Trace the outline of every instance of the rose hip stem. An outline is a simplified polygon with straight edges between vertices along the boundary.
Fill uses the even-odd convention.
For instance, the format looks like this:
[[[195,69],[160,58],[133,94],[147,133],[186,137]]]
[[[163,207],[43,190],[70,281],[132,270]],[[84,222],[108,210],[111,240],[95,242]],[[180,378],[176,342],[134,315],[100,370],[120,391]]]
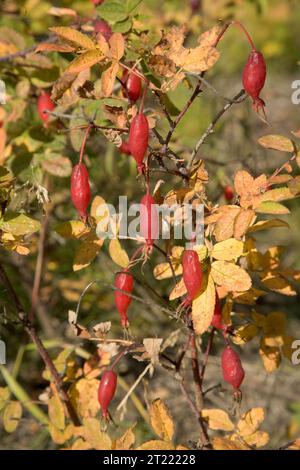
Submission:
[[[80,163],[82,163],[84,151],[86,144],[88,136],[90,131],[93,126],[92,124],[89,124],[87,128],[86,129],[82,143],[80,151],[79,162]]]
[[[139,113],[143,113],[145,100],[148,89],[148,81],[147,81],[144,87],[142,96],[140,105],[139,109]]]
[[[216,39],[212,45],[215,47],[217,46],[219,42],[222,38],[224,34],[231,25],[235,25],[239,27],[240,29],[245,35],[253,51],[256,51],[256,48],[247,30],[246,29],[239,21],[234,20],[224,25],[223,29],[220,32]]]

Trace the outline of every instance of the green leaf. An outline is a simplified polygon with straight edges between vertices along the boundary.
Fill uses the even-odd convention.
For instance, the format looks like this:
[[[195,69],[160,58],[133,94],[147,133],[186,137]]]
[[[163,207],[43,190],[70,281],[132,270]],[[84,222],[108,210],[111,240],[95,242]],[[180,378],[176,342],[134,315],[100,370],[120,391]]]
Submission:
[[[271,214],[289,214],[290,212],[288,208],[281,204],[273,201],[264,201],[256,208],[256,212],[260,213]]]
[[[113,27],[113,32],[126,33],[131,30],[132,26],[132,21],[130,18],[126,18],[124,21],[115,23]]]
[[[112,0],[114,1],[106,1],[101,5],[97,8],[99,15],[105,20],[110,21],[114,23],[122,21],[124,21],[128,16],[127,10],[125,5],[117,2],[118,1]]]
[[[21,214],[13,212],[7,211],[4,216],[0,222],[0,227],[3,231],[8,232],[16,236],[21,236],[31,234],[39,230],[41,226],[40,222],[25,215],[26,214]]]
[[[140,3],[144,0],[127,0],[126,5],[127,12],[130,13],[140,5]]]

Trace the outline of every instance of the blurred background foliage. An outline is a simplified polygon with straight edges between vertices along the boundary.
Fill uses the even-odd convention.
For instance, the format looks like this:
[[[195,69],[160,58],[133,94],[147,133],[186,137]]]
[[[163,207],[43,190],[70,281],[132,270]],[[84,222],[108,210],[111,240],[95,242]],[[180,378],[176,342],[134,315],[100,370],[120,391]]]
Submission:
[[[84,270],[74,273],[72,267],[74,252],[78,244],[78,240],[64,240],[55,230],[57,223],[77,217],[69,199],[69,171],[66,167],[62,178],[45,173],[42,163],[46,155],[51,159],[63,155],[75,163],[78,157],[77,146],[78,134],[61,131],[53,137],[41,125],[35,108],[39,88],[49,88],[67,63],[61,55],[54,53],[46,69],[22,67],[15,64],[9,67],[0,62],[0,78],[6,82],[9,99],[4,108],[11,119],[6,129],[8,146],[12,142],[11,151],[2,159],[17,179],[17,196],[14,200],[15,210],[25,208],[36,219],[41,220],[43,216],[36,193],[47,185],[51,199],[51,210],[47,231],[44,267],[37,311],[39,326],[43,337],[49,340],[53,356],[58,352],[57,345],[75,342],[67,321],[67,310],[75,309],[82,290],[93,279],[99,280],[86,294],[81,304],[80,323],[87,325],[111,320],[113,335],[120,336],[122,332],[114,306],[113,293],[100,283],[111,283],[118,268],[108,256],[106,243],[93,264]],[[220,20],[237,19],[247,26],[256,45],[266,56],[268,75],[263,94],[270,126],[264,126],[252,110],[249,101],[231,109],[219,123],[214,134],[204,146],[201,155],[206,160],[210,178],[208,194],[215,203],[222,197],[222,188],[232,181],[233,174],[242,167],[249,170],[254,176],[274,170],[281,162],[282,154],[265,150],[257,145],[257,138],[266,133],[288,135],[300,127],[299,107],[291,102],[291,83],[299,78],[299,61],[300,39],[299,33],[300,9],[298,0],[202,0],[200,14],[192,15],[188,0],[144,0],[142,14],[158,33],[163,26],[187,24],[190,31],[186,44],[195,45],[197,36]],[[275,445],[284,437],[276,433],[280,422],[280,430],[291,438],[300,426],[300,414],[295,387],[298,382],[292,381],[299,372],[296,367],[285,366],[270,377],[266,375],[257,356],[257,345],[251,344],[245,348],[244,353],[253,381],[247,380],[245,386],[248,404],[255,405],[261,390],[264,398],[258,404],[269,408],[270,414],[267,424]],[[0,39],[10,35],[19,50],[30,48],[48,37],[47,29],[54,25],[69,24],[64,18],[57,18],[48,14],[50,6],[73,8],[84,18],[94,15],[93,3],[86,0],[47,1],[43,0],[2,0],[0,7]],[[93,195],[99,195],[112,204],[118,204],[118,195],[127,195],[130,201],[138,201],[142,193],[141,184],[135,180],[136,169],[133,161],[118,152],[102,135],[93,133],[86,147]],[[222,94],[232,98],[241,88],[241,72],[249,51],[248,44],[235,28],[231,28],[220,43],[221,59],[205,78]],[[190,109],[175,132],[173,146],[176,151],[176,140],[187,147],[186,156],[218,110],[224,105],[223,99],[207,87]],[[30,238],[30,255],[24,256],[1,250],[0,258],[5,264],[10,277],[26,308],[30,308],[30,294],[35,271],[39,238],[37,234]],[[292,213],[287,219],[292,229],[274,231],[272,243],[285,246],[285,264],[300,269],[300,207],[297,200],[288,203]],[[141,336],[166,336],[170,328],[169,319],[153,308],[145,309],[143,304],[133,303],[131,308],[132,332]],[[14,374],[30,395],[37,398],[45,383],[41,376],[41,362],[33,349],[25,353],[21,365],[14,368]],[[271,294],[266,300],[259,300],[261,311],[282,310],[289,314],[289,328],[300,334],[299,321],[299,298]],[[0,428],[1,447],[47,448],[50,444],[46,434],[35,435],[36,427],[29,419],[26,433],[20,429],[18,437],[5,434]],[[0,325],[0,336],[7,344],[7,363],[13,367],[25,340],[21,328],[3,320]],[[155,389],[170,401],[175,420],[182,425],[181,435],[188,429],[180,405],[176,402],[176,390],[168,387],[157,375]],[[191,94],[191,85],[185,80],[169,97],[179,110]],[[137,363],[126,359],[120,366],[120,374],[129,384],[137,374]],[[164,259],[157,253],[144,268],[144,277],[151,286],[155,282],[151,272],[156,263]],[[136,289],[136,294],[151,299],[143,285],[143,277]],[[0,285],[0,302],[5,313],[7,298],[5,288]],[[169,280],[154,285],[165,296]],[[149,437],[148,427],[144,424],[139,429],[143,439]],[[158,124],[162,132],[166,131],[167,123],[162,119]],[[217,369],[212,364],[211,381]],[[0,54],[14,53],[14,49],[4,52],[0,48]],[[156,104],[150,100],[146,104],[150,108]],[[257,236],[263,242],[267,234]],[[169,181],[170,186],[176,183],[175,179]],[[128,252],[134,245],[127,244]],[[129,412],[135,417],[135,410]]]

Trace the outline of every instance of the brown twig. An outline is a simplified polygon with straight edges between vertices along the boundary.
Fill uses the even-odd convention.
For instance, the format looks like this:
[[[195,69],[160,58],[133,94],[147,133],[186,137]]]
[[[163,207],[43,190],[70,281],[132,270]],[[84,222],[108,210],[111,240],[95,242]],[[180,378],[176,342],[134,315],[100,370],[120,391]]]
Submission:
[[[2,265],[0,265],[0,276],[4,285],[6,286],[8,293],[9,293],[17,311],[18,318],[22,324],[24,329],[29,336],[36,347],[45,365],[52,377],[54,383],[59,391],[67,410],[69,416],[75,426],[80,426],[80,421],[74,408],[67,393],[64,389],[63,381],[47,351],[44,346],[35,329],[31,323],[27,314],[26,314],[21,302],[6,273]]]

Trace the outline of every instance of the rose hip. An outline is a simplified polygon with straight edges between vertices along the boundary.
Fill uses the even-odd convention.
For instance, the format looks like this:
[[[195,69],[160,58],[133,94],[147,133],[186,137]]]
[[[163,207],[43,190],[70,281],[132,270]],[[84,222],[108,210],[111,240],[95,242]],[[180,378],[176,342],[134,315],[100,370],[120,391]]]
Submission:
[[[126,89],[127,94],[129,98],[132,102],[135,102],[140,98],[142,90],[142,81],[140,77],[133,72],[129,72],[126,70],[124,70],[122,78],[124,84]]]
[[[191,250],[184,250],[182,257],[183,274],[183,278],[185,286],[186,286],[188,295],[186,301],[188,302],[192,302],[196,296],[197,296],[201,289],[202,283],[202,268],[199,259],[198,255],[195,250],[189,249]]]
[[[158,238],[159,223],[158,214],[155,201],[148,191],[141,201],[140,222],[140,228],[141,234],[146,241],[147,250],[151,251],[153,246],[154,241]]]
[[[129,142],[127,141],[123,141],[120,147],[119,148],[120,152],[125,154],[127,155],[131,155],[129,144]]]
[[[258,112],[260,108],[264,109],[265,104],[263,100],[259,97],[261,91],[265,83],[266,75],[266,66],[264,58],[262,53],[254,49],[250,53],[247,61],[244,68],[242,78],[244,88],[248,95],[252,98],[253,102],[253,108]]]
[[[121,317],[121,324],[123,328],[128,328],[129,322],[127,315],[127,311],[132,300],[131,296],[127,295],[119,290],[115,290],[115,303],[118,311]],[[114,285],[116,288],[131,294],[133,289],[133,277],[128,271],[124,269],[124,270],[116,275]]]
[[[101,33],[107,41],[109,40],[113,33],[112,30],[110,26],[106,21],[102,20],[95,20],[94,25],[94,29],[95,33]]]
[[[102,410],[102,415],[106,420],[109,416],[108,411],[108,407],[115,394],[117,383],[117,377],[116,373],[112,370],[108,370],[102,375],[99,386],[98,391],[98,400]]]
[[[80,164],[75,165],[72,171],[71,178],[71,197],[72,201],[80,216],[85,220],[87,216],[86,211],[89,204],[91,198],[91,194],[89,182],[89,177],[88,172],[86,166],[82,163],[78,163]]]
[[[42,91],[42,92],[38,98],[37,107],[39,116],[45,124],[48,122],[50,115],[46,112],[48,111],[52,112],[55,107],[55,105],[51,99],[50,94],[44,91]]]
[[[231,202],[234,196],[234,192],[231,186],[229,185],[227,185],[224,189],[224,195],[225,199],[229,202]]]
[[[234,389],[239,390],[240,386],[243,381],[245,373],[243,368],[241,362],[239,355],[228,345],[223,351],[221,357],[221,362],[224,380],[231,385]]]
[[[136,161],[139,174],[142,172],[144,167],[143,162],[148,147],[149,131],[149,126],[147,118],[143,113],[138,113],[133,119],[131,123],[129,134],[129,142],[130,152]]]

